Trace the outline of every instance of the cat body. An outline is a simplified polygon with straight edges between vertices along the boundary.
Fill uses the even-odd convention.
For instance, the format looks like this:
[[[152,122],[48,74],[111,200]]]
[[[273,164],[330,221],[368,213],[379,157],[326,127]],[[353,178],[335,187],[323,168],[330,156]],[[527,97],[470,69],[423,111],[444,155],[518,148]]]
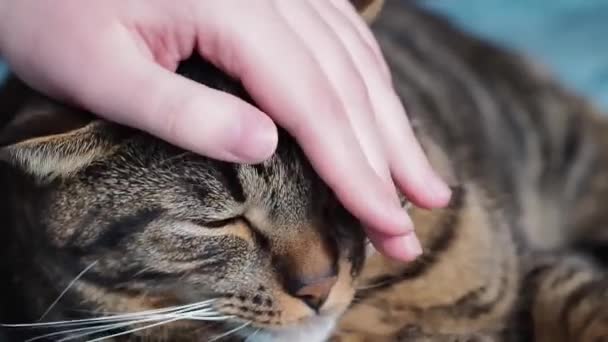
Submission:
[[[590,255],[588,246],[608,246],[603,206],[608,193],[607,124],[584,100],[574,96],[521,57],[464,34],[445,21],[408,2],[388,1],[373,28],[392,71],[394,86],[404,102],[416,133],[432,163],[454,190],[450,206],[439,210],[410,209],[425,252],[415,263],[403,264],[376,254],[366,257],[366,242],[360,223],[342,208],[289,135],[281,131],[277,153],[261,165],[238,165],[202,158],[140,132],[95,119],[86,113],[51,101],[16,83],[20,101],[3,99],[2,112],[13,112],[14,119],[1,130],[2,186],[8,195],[2,201],[1,273],[6,275],[0,312],[5,332],[21,338],[46,335],[45,340],[93,340],[97,338],[133,341],[337,341],[608,341],[608,279],[604,266]],[[179,66],[181,75],[251,101],[238,83],[204,61],[194,58]],[[379,2],[358,1],[362,13],[374,16]]]
[[[583,101],[564,90],[540,69],[517,56],[470,37],[454,29],[444,21],[412,6],[403,11],[403,4],[388,1],[382,18],[377,21],[375,31],[392,70],[396,89],[401,96],[419,137],[433,164],[456,188],[451,208],[429,212],[417,208],[411,213],[427,254],[411,265],[401,265],[376,256],[369,260],[361,278],[369,289],[360,291],[361,304],[355,304],[344,316],[342,329],[358,336],[355,340],[378,341],[402,336],[403,340],[467,340],[468,336],[493,340],[590,341],[608,333],[605,321],[607,306],[605,270],[575,252],[577,246],[606,242],[604,199],[606,195],[606,123]],[[589,299],[583,301],[581,292],[588,291]]]

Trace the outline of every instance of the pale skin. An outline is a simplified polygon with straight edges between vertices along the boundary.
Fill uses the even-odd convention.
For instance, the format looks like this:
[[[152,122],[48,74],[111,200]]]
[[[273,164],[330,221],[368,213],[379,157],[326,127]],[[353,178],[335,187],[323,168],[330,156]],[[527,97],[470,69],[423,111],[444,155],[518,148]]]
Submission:
[[[416,205],[429,208],[445,206],[450,199],[450,190],[432,169],[414,135],[403,108],[393,89],[387,66],[371,33],[347,0],[178,0],[115,0],[93,1],[71,0],[0,0],[0,53],[14,72],[31,86],[53,97],[79,105],[110,120],[144,130],[178,146],[209,157],[234,162],[257,163],[271,156],[277,145],[277,125],[284,127],[296,138],[317,172],[332,189],[345,207],[364,223],[370,240],[379,251],[392,258],[409,261],[421,253],[411,220],[399,205],[397,190],[401,191]],[[232,96],[195,83],[175,74],[178,63],[194,53],[198,53],[241,81],[260,107],[256,108]]]

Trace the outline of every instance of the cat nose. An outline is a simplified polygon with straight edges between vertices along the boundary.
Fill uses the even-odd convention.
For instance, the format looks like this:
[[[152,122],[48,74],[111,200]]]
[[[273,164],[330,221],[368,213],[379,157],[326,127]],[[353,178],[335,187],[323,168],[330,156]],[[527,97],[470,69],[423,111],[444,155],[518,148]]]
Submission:
[[[273,263],[282,281],[286,292],[304,302],[312,309],[319,312],[337,281],[339,268],[337,246],[333,240],[323,238],[316,230],[311,228],[295,230],[289,242],[277,247],[278,254],[273,257]]]
[[[318,311],[323,305],[327,299],[333,287],[337,281],[337,277],[335,273],[330,275],[315,279],[301,280],[292,280],[289,286],[293,295],[301,300],[309,306],[312,310]]]

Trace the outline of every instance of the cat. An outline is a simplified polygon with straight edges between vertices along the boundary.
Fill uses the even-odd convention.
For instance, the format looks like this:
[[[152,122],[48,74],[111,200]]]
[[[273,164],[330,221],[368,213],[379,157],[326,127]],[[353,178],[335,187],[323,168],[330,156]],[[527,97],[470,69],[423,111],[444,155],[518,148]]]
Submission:
[[[418,137],[433,165],[454,190],[450,206],[436,210],[409,208],[425,253],[411,264],[398,263],[371,251],[359,222],[341,206],[327,186],[320,180],[291,136],[280,130],[279,146],[273,158],[260,165],[239,165],[208,159],[182,150],[139,131],[100,120],[90,114],[46,98],[13,79],[0,98],[2,114],[13,118],[0,130],[2,198],[1,209],[0,271],[3,275],[0,317],[4,332],[16,339],[150,341],[513,341],[608,341],[608,278],[602,253],[608,244],[607,215],[602,207],[608,197],[608,122],[584,100],[561,86],[539,67],[510,52],[462,32],[446,20],[421,8],[412,1],[354,1],[364,18],[370,21],[390,66],[395,88],[402,99]],[[193,57],[179,66],[179,74],[254,103],[238,83],[202,59]]]

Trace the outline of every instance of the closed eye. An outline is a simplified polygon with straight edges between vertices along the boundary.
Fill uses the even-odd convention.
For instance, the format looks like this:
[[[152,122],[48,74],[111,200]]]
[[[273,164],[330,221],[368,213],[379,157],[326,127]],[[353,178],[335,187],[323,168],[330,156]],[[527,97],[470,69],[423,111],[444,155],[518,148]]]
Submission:
[[[256,242],[263,250],[268,250],[269,240],[244,216],[237,216],[221,220],[211,220],[207,221],[203,220],[192,220],[191,222],[199,226],[207,228],[221,228],[238,223],[244,223],[248,228],[252,232]]]
[[[217,220],[194,220],[192,221],[193,223],[202,227],[209,228],[219,228],[224,227],[228,225],[233,224],[243,219],[242,217],[238,216],[234,217],[228,218],[227,219]]]

